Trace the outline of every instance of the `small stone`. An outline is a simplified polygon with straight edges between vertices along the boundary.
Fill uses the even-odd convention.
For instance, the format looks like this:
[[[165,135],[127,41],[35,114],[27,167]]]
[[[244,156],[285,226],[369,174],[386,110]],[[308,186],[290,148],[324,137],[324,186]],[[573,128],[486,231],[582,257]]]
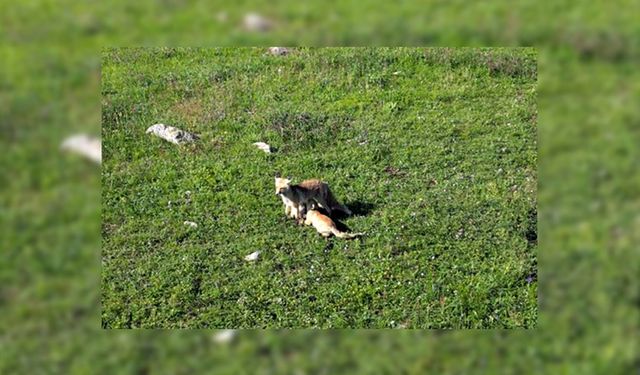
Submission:
[[[258,251],[256,251],[244,257],[245,261],[255,261],[258,259],[259,255],[262,252]]]
[[[271,152],[270,146],[267,144],[263,142],[256,142],[252,144],[254,145],[266,153],[270,154]]]
[[[198,224],[194,222],[190,221],[184,221],[183,225],[187,225],[193,228],[197,228],[198,226]]]
[[[279,56],[283,56],[289,54],[290,50],[285,47],[271,47],[270,46],[269,51],[272,55]]]
[[[150,133],[168,141],[172,143],[177,144],[188,143],[196,141],[199,137],[194,134],[174,127],[161,124],[154,124],[147,129],[146,132],[148,134]]]

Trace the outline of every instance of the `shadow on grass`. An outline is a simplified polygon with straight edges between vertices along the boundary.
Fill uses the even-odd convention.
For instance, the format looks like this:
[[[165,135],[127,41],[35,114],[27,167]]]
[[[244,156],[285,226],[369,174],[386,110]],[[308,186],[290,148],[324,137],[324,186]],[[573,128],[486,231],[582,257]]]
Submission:
[[[354,201],[345,205],[352,211],[352,216],[367,216],[375,209],[375,205],[371,203],[360,201]],[[338,216],[340,218],[347,216]],[[343,215],[341,212],[339,215]]]
[[[339,231],[344,232],[351,232],[351,230],[348,226],[341,222],[335,219],[333,219],[336,225],[336,227]]]
[[[367,216],[372,212],[376,205],[366,202],[359,201],[355,201],[346,205],[352,212],[352,216]],[[339,220],[341,220],[350,217],[341,211],[337,210],[333,212],[331,216],[335,223],[338,230],[345,232],[352,232],[351,228],[350,228]]]

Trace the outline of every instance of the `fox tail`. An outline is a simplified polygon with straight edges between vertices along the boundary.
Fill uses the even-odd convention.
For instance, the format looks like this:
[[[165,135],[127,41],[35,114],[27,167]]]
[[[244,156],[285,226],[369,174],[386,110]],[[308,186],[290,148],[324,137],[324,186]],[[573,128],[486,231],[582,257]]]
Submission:
[[[332,232],[336,237],[344,239],[351,239],[366,235],[364,234],[366,233],[350,233],[342,232],[336,229],[333,229]]]

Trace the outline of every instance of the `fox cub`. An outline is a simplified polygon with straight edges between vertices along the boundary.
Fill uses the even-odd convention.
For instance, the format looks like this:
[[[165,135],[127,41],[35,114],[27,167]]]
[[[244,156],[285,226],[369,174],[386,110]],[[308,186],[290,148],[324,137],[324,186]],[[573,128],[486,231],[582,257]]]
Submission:
[[[292,218],[301,219],[306,211],[310,209],[316,204],[326,210],[329,215],[331,215],[332,210],[339,210],[350,216],[353,213],[345,206],[340,204],[333,195],[327,183],[316,179],[312,179],[306,180],[296,185],[292,185],[290,178],[285,178],[275,177],[275,185],[276,189],[275,193],[281,197],[285,206],[285,212],[287,216]]]
[[[364,233],[348,233],[338,230],[335,224],[331,218],[314,209],[312,209],[307,212],[306,217],[304,224],[313,226],[317,230],[319,234],[326,238],[331,236],[332,234],[339,238],[350,239],[358,237],[364,235]]]

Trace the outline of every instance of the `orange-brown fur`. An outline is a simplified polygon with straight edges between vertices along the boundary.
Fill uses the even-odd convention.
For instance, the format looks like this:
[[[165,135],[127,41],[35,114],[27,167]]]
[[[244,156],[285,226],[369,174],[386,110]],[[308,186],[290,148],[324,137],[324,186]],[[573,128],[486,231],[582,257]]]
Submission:
[[[314,207],[314,203],[325,209],[330,215],[332,210],[340,210],[351,216],[351,211],[346,207],[340,204],[333,195],[327,183],[317,179],[312,179],[306,180],[296,185],[291,185],[291,179],[275,177],[276,195],[280,195],[285,205],[285,212],[287,216],[300,219],[307,210]]]
[[[364,235],[364,233],[348,233],[338,230],[335,224],[331,218],[314,209],[312,209],[307,212],[305,221],[303,222],[307,225],[312,225],[318,232],[318,233],[324,237],[330,237],[332,234],[339,238],[350,239],[358,237]]]

